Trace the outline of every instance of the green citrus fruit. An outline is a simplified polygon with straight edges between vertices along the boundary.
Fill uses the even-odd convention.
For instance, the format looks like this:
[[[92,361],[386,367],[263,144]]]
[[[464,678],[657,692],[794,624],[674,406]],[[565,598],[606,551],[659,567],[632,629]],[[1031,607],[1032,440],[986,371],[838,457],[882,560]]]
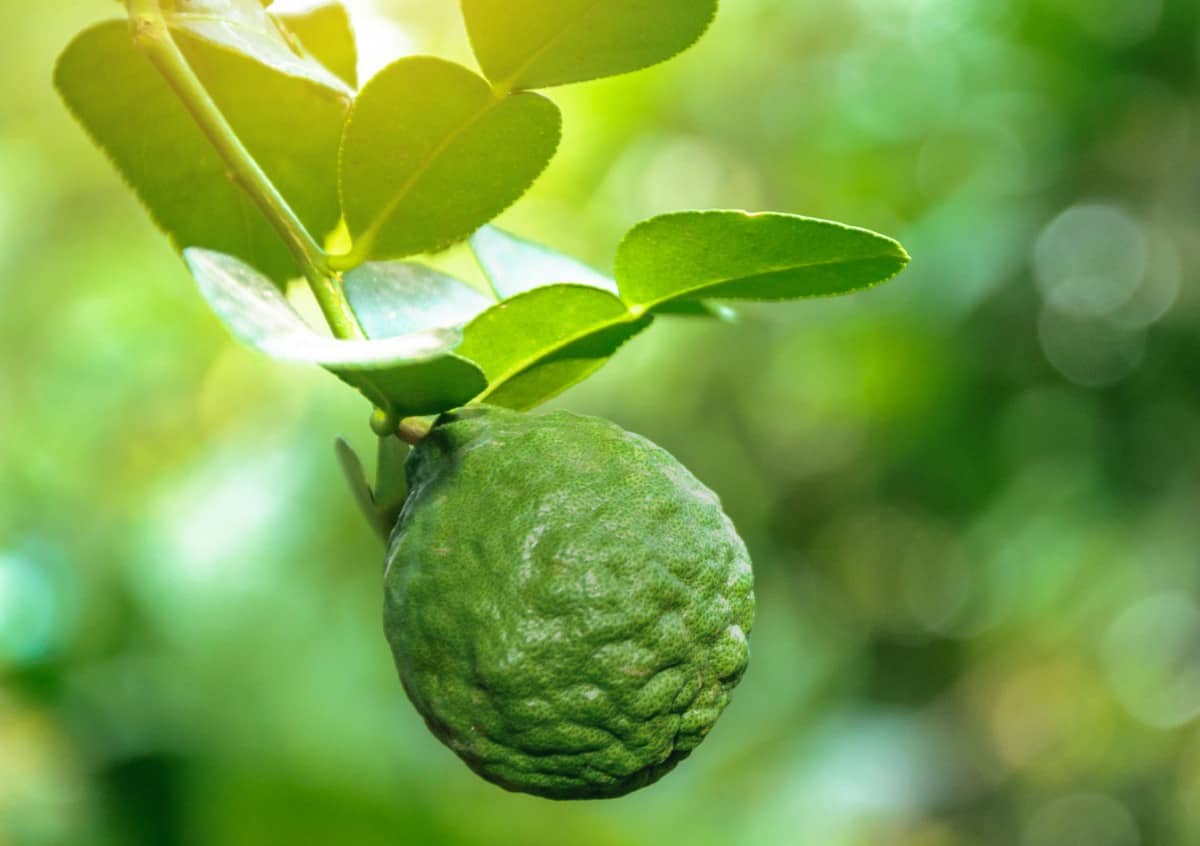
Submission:
[[[508,789],[560,799],[614,797],[653,783],[687,756],[710,731],[746,668],[754,604],[751,566],[746,549],[716,497],[666,451],[603,420],[559,412],[537,417],[494,408],[471,408],[444,415],[406,463],[410,492],[389,544],[386,575],[385,628],[404,687],[433,732],[481,776]]]

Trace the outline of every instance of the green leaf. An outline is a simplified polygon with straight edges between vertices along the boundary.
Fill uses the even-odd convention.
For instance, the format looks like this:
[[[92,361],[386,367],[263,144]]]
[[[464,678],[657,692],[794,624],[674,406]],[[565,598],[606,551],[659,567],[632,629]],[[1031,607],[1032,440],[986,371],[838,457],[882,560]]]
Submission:
[[[373,491],[367,480],[362,460],[345,439],[337,438],[335,442],[335,452],[356,503],[368,524],[386,544],[408,494],[404,464],[411,449],[395,435],[378,439],[376,485]]]
[[[297,274],[295,265],[283,242],[248,198],[228,178],[227,169],[175,95],[148,60],[132,46],[127,22],[111,21],[83,31],[64,51],[55,69],[55,84],[64,100],[98,146],[104,150],[177,249],[198,246],[235,256],[274,278],[282,281]],[[336,156],[347,103],[322,86],[277,72],[262,64],[198,38],[180,36],[181,45],[246,145],[307,225],[318,234],[332,228],[338,218]]]
[[[60,95],[94,141],[105,152],[147,208],[157,225],[170,237],[177,250],[192,244],[235,255],[279,280],[293,275],[294,265],[287,249],[255,207],[227,177],[227,169],[152,65],[131,44],[127,22],[110,21],[91,28],[78,35],[57,61],[54,80]]]
[[[650,325],[651,316],[636,318],[616,296],[605,291],[582,285],[555,285],[538,288],[498,304],[479,315],[466,327],[460,354],[477,363],[488,377],[489,387],[478,399],[520,410],[537,405],[587,377],[605,363],[621,345]]]
[[[312,9],[308,13],[283,15],[277,18],[284,28],[308,53],[352,88],[357,88],[357,52],[354,33],[346,10],[339,2]]]
[[[294,48],[258,0],[187,0],[183,2],[164,3],[164,17],[175,33],[185,33],[232,52],[254,60],[279,73],[307,81],[348,97],[351,92],[345,82],[312,57]]]
[[[651,219],[631,229],[617,251],[616,274],[622,297],[635,312],[644,312],[670,302],[703,298],[751,300],[778,300],[841,294],[876,285],[900,273],[910,258],[897,242],[872,232],[826,221],[783,214],[751,214],[731,211],[679,212]]]
[[[352,255],[357,258],[395,258],[437,250],[463,239],[505,209],[525,192],[551,159],[560,138],[560,115],[554,104],[535,93],[496,97],[484,80],[459,65],[429,57],[408,57],[388,66],[364,87],[354,106],[343,137],[341,179],[343,208],[349,230],[355,242]]]
[[[337,438],[335,442],[335,452],[352,494],[358,507],[372,529],[385,538],[389,529],[384,529],[375,501],[375,497],[367,480],[361,459],[344,438]]]
[[[481,228],[471,237],[470,244],[481,268],[499,298],[503,300],[537,288],[555,284],[581,284],[618,294],[617,287],[614,281],[575,259],[536,243],[516,236],[490,225]]]
[[[511,90],[549,87],[631,72],[663,62],[688,48],[702,36],[715,16],[718,0],[463,0],[462,7],[473,49],[486,76],[501,89]]]
[[[422,265],[408,262],[378,262],[365,264],[345,274],[344,283],[345,293],[364,331],[371,339],[383,339],[431,329],[463,326],[494,302],[465,283]]]
[[[259,8],[255,19],[260,31],[228,26],[214,30],[210,24],[196,30],[200,22],[175,36],[183,53],[244,145],[319,242],[335,227],[341,218],[337,163],[342,133],[352,97],[350,89],[309,56],[296,57],[274,22]],[[236,36],[222,40],[213,36],[228,32]],[[247,32],[263,33],[253,40]]]
[[[359,390],[379,408],[402,417],[437,413],[464,403],[487,386],[483,375],[473,363],[451,353],[461,340],[461,333],[452,329],[432,330],[379,341],[344,341],[318,334],[294,311],[270,280],[234,257],[192,247],[183,254],[206,301],[237,338],[276,359],[323,366]]]
[[[653,309],[654,314],[660,315],[714,319],[729,323],[735,322],[737,318],[737,312],[725,305],[701,300],[673,300],[661,304]]]

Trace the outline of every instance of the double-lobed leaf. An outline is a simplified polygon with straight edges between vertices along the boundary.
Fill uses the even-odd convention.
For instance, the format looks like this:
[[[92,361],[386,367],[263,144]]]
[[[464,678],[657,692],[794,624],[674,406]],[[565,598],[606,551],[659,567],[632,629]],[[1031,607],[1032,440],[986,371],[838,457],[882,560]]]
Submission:
[[[461,340],[461,332],[452,328],[416,332],[381,340],[340,340],[318,334],[294,311],[272,281],[235,257],[191,247],[183,255],[206,301],[236,338],[278,360],[321,365],[361,391],[377,407],[400,417],[437,413],[468,401],[486,388],[486,379],[477,366],[453,352]]]
[[[295,267],[283,243],[258,211],[227,176],[227,168],[149,61],[132,47],[127,23],[113,20],[93,27],[79,34],[60,57],[55,72],[55,84],[64,100],[93,140],[104,151],[177,249],[197,245],[234,255],[280,280],[292,275]]]
[[[635,226],[620,245],[617,258],[618,295],[604,276],[557,252],[491,227],[476,233],[471,244],[497,296],[492,299],[458,279],[413,262],[370,262],[348,272],[344,280],[346,295],[371,341],[346,342],[318,336],[299,318],[269,281],[233,258],[193,249],[185,253],[207,299],[238,336],[275,357],[321,364],[361,389],[376,405],[401,416],[442,411],[472,399],[523,410],[533,407],[592,374],[626,342],[650,325],[656,313],[713,313],[704,299],[789,299],[845,293],[882,282],[902,270],[909,258],[897,242],[865,230],[793,215],[715,211],[668,214]]]
[[[229,178],[227,167],[150,61],[133,46],[126,22],[110,21],[85,30],[65,49],[55,69],[55,84],[67,105],[110,159],[178,249],[197,246],[236,256],[279,282],[297,274],[287,248],[256,207]],[[175,37],[213,98],[249,150],[309,228],[322,235],[338,221],[337,152],[348,103],[346,87],[312,61],[297,57],[284,68],[270,62],[271,55],[243,53],[199,18],[173,19]],[[238,0],[239,20],[246,20],[250,11]],[[312,72],[297,72],[295,62]]]
[[[716,0],[509,0],[462,0],[474,48],[492,85],[461,66],[426,56],[400,60],[378,74],[349,106],[357,58],[348,18],[340,5],[282,19],[269,15],[258,0],[190,0],[169,9],[169,24],[187,59],[246,147],[314,234],[325,235],[344,217],[354,248],[343,260],[345,292],[370,341],[341,341],[317,333],[292,310],[275,283],[295,274],[292,259],[258,211],[227,178],[225,166],[149,61],[133,48],[124,23],[104,23],[81,34],[61,56],[54,79],[65,100],[185,256],[205,298],[236,336],[275,358],[321,365],[358,389],[379,408],[398,417],[437,413],[474,399],[526,410],[590,375],[659,314],[726,316],[727,310],[706,300],[778,300],[845,293],[886,281],[910,261],[900,244],[869,231],[792,215],[720,211],[667,214],[634,226],[618,248],[614,280],[567,256],[485,224],[525,192],[551,159],[560,139],[560,114],[551,102],[526,90],[631,71],[668,58],[696,41],[715,14]],[[440,249],[473,234],[470,242],[494,297],[420,264],[388,260]],[[343,445],[338,450],[364,512],[390,515],[403,492],[391,491],[381,505],[358,461]]]
[[[639,314],[669,304],[707,298],[734,300],[781,300],[842,294],[873,286],[897,275],[911,259],[898,242],[867,230],[816,219],[777,213],[749,213],[737,211],[680,212],[653,218],[634,227],[618,247],[615,273],[623,300]]]
[[[482,78],[457,64],[419,55],[394,62],[366,84],[356,100],[345,129],[341,153],[341,189],[343,213],[354,244],[351,259],[391,259],[440,250],[468,236],[518,199],[548,164],[560,141],[561,117],[553,103],[537,94],[497,95]]]
[[[412,262],[373,262],[345,274],[346,294],[367,335],[375,339],[438,328],[461,327],[464,340],[457,353],[479,365],[489,382],[476,400],[522,409],[539,404],[596,371],[625,342],[650,324],[650,318],[634,315],[616,294],[615,283],[583,264],[560,253],[489,226],[474,235],[470,242],[496,296],[489,298],[462,281]]]
[[[462,8],[472,46],[486,77],[503,90],[544,88],[622,74],[658,64],[687,49],[705,33],[716,13],[718,0],[462,0]]]
[[[514,408],[529,408],[553,396],[594,372],[627,340],[647,326],[651,319],[635,317],[614,292],[593,285],[550,283],[548,279],[588,278],[585,273],[543,276],[537,286],[518,291],[520,262],[513,260],[504,265],[504,272],[513,277],[497,286],[504,299],[487,297],[466,283],[419,264],[407,262],[371,262],[345,274],[345,294],[369,338],[380,339],[429,330],[461,329],[463,341],[457,353],[478,365],[487,378],[487,386],[473,399]],[[490,244],[519,245],[539,257],[533,269],[561,261],[560,267],[583,271],[584,266],[546,249],[495,230],[484,239]],[[482,250],[492,268],[495,254]]]

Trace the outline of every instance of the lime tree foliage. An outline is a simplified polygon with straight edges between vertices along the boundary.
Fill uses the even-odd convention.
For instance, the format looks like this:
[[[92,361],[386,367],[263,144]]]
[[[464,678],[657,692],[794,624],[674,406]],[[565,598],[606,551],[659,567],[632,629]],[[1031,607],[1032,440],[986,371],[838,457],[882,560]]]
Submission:
[[[276,15],[261,0],[126,0],[127,19],[103,22],[79,34],[58,60],[54,81],[65,102],[183,257],[207,303],[236,337],[273,358],[323,367],[369,399],[380,444],[374,485],[345,441],[336,450],[355,497],[375,531],[389,541],[385,621],[401,678],[431,729],[481,775],[508,788],[558,798],[616,796],[656,780],[690,752],[710,729],[746,667],[753,598],[748,556],[714,496],[663,451],[602,421],[523,414],[594,373],[630,339],[671,315],[718,316],[738,300],[778,301],[850,293],[891,279],[909,262],[898,242],[865,230],[791,214],[721,210],[679,211],[639,223],[620,241],[609,274],[490,224],[535,183],[560,146],[562,114],[542,90],[649,68],[691,47],[717,18],[717,0],[462,0],[462,12],[479,71],[431,56],[404,57],[360,86],[351,20],[337,4],[295,16]],[[467,241],[487,280],[486,290],[432,268],[430,255]],[[328,327],[313,327],[289,304],[287,285],[301,278],[310,287]]]

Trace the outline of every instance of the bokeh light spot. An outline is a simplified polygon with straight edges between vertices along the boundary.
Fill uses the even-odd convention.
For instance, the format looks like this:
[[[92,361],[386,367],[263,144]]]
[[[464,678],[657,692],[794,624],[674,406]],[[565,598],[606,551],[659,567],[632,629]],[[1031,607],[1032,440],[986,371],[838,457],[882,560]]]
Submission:
[[[1034,251],[1034,267],[1037,281],[1046,301],[1060,311],[1076,317],[1095,317],[1109,314],[1130,299],[1138,287],[1147,266],[1147,244],[1141,228],[1130,216],[1113,206],[1080,205],[1067,210],[1047,225],[1038,238]]]
[[[1140,334],[1125,331],[1107,321],[1075,317],[1048,306],[1042,310],[1038,328],[1042,349],[1048,361],[1068,380],[1083,387],[1099,388],[1115,384],[1133,372],[1140,363],[1144,354],[1144,337]]]
[[[1196,660],[1200,652],[1200,607],[1192,597],[1180,592],[1171,592],[1142,600],[1124,612],[1111,626],[1104,644],[1104,650],[1109,683],[1119,701],[1135,718],[1152,727],[1166,729],[1182,726],[1200,716],[1200,663]]]
[[[1022,840],[1022,846],[1067,846],[1072,843],[1090,846],[1137,846],[1141,841],[1134,817],[1125,806],[1109,796],[1097,794],[1076,794],[1049,802],[1038,810],[1030,820]]]
[[[62,609],[49,574],[36,562],[23,555],[0,553],[0,661],[18,664],[31,663],[46,656],[54,644],[62,619]]]
[[[1163,10],[1162,0],[1063,0],[1061,5],[1081,29],[1096,41],[1112,47],[1128,47],[1139,43],[1151,35],[1161,22]]]

